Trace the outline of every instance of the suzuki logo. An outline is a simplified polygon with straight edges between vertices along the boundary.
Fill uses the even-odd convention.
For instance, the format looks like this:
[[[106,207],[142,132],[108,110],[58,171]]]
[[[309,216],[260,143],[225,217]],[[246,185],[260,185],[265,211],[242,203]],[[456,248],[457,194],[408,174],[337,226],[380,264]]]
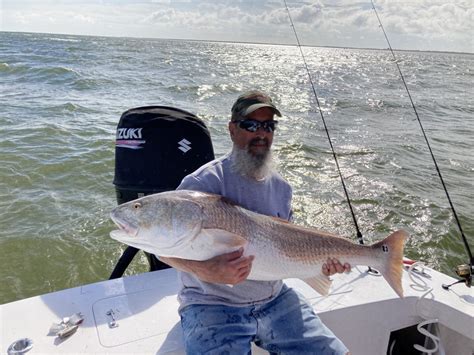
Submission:
[[[142,139],[142,129],[144,128],[118,128],[117,131],[116,137],[118,140],[125,139]]]
[[[187,139],[183,138],[182,140],[178,142],[179,147],[177,148],[180,150],[184,153],[186,153],[193,148],[190,147],[191,141],[190,143]]]

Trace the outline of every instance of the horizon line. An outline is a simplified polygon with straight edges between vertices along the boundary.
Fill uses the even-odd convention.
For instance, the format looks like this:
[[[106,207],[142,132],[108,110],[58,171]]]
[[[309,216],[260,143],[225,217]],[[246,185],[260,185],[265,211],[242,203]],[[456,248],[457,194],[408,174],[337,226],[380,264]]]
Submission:
[[[149,37],[127,36],[104,35],[88,34],[73,34],[69,33],[47,32],[16,31],[0,30],[0,32],[8,33],[54,35],[67,36],[90,37],[118,38],[137,39],[160,40],[190,41],[199,42],[225,43],[232,44],[247,44],[264,45],[287,46],[299,47],[298,43],[284,43],[262,42],[251,42],[231,40],[202,39],[182,38]],[[301,47],[328,48],[347,49],[372,50],[389,50],[388,46],[383,48],[371,47],[331,46],[333,45],[313,45],[301,44]],[[470,55],[474,55],[474,52],[452,51],[431,50],[411,49],[407,49],[393,48],[394,51],[405,52],[415,52],[438,53],[446,53]]]

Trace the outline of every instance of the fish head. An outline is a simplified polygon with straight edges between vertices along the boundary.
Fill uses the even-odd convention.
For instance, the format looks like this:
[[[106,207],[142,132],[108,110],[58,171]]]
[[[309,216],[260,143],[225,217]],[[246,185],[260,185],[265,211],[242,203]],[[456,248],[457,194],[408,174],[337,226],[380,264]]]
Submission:
[[[189,242],[200,232],[202,221],[202,207],[187,195],[175,190],[146,196],[120,205],[113,209],[111,213],[111,218],[120,229],[111,232],[110,236],[114,239],[126,244],[156,255],[165,256],[173,256],[183,243]]]

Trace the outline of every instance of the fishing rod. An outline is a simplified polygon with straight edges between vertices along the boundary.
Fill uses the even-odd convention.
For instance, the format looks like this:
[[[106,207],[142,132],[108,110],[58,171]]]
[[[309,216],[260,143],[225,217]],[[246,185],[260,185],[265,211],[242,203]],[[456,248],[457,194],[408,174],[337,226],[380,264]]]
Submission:
[[[337,169],[349,207],[356,230],[357,234],[357,238],[360,244],[364,244],[363,236],[358,225],[356,217],[352,206],[342,173],[340,169],[339,163],[335,151],[324,116],[320,103],[318,95],[316,91],[315,86],[306,61],[299,38],[290,13],[286,0],[284,0],[285,7],[288,14],[289,19],[294,32],[298,47],[308,76],[317,105],[325,130]]]
[[[456,272],[462,279],[457,282],[465,282],[467,286],[471,287],[474,263],[474,259],[459,219],[443,178],[430,144],[422,123],[402,72],[383,25],[377,11],[373,0],[371,0],[371,4],[390,50],[391,53],[398,70],[400,76],[405,88],[421,130],[434,164],[447,198],[452,212],[461,235],[461,237],[468,255],[470,265],[461,265],[456,268]],[[443,288],[448,289],[450,285],[443,285]]]

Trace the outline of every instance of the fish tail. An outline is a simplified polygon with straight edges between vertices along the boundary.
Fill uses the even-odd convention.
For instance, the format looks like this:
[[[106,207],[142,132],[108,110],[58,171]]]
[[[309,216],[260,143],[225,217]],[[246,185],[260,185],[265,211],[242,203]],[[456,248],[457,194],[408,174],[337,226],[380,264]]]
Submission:
[[[402,279],[403,265],[403,257],[404,243],[409,234],[402,230],[398,230],[387,237],[383,240],[372,245],[375,250],[381,250],[385,257],[384,256],[385,261],[380,270],[382,274],[391,287],[392,287],[399,297],[403,297]]]

